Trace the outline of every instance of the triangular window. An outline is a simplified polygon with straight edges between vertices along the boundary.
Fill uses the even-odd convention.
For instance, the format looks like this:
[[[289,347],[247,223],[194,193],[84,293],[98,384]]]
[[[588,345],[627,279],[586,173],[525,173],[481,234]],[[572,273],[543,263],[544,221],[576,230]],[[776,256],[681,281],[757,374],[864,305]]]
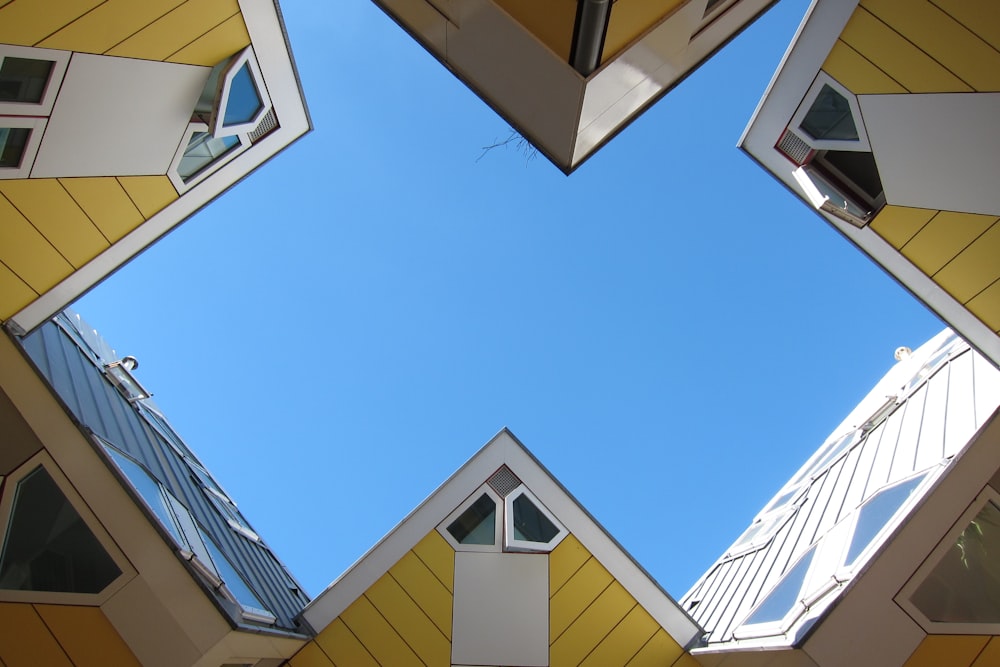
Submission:
[[[17,483],[9,522],[0,559],[0,588],[10,590],[95,594],[99,593],[121,575],[121,571],[48,472],[41,466],[29,473]]]
[[[256,60],[249,47],[233,57],[223,66],[218,78],[216,93],[216,101],[209,124],[212,135],[218,138],[254,131],[272,105],[263,84],[263,78]]]
[[[497,504],[489,495],[484,493],[446,528],[459,544],[470,545],[491,545],[495,544],[496,512]]]
[[[568,532],[557,524],[556,520],[533,495],[522,485],[505,498],[506,517],[505,546],[508,551],[550,551]]]
[[[892,520],[909,499],[915,490],[925,478],[925,474],[912,478],[878,493],[862,506],[858,513],[857,519],[850,545],[844,565],[851,566]]]

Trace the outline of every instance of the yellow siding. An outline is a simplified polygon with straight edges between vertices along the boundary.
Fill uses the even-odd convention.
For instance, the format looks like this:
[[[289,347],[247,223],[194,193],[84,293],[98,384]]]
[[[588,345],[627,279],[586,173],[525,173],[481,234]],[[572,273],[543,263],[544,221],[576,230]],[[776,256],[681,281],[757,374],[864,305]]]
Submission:
[[[548,0],[544,3],[533,0],[497,0],[497,4],[502,8],[538,39],[552,50],[564,61],[568,63],[571,48],[577,5],[576,0]]]
[[[76,667],[105,667],[110,664],[119,667],[139,666],[140,664],[114,628],[98,607],[44,605],[34,605],[37,611],[50,631]]]
[[[446,665],[450,664],[451,642],[438,628],[391,575],[386,574],[375,583],[365,594],[379,613],[399,635],[406,644],[420,659],[425,665]]]
[[[185,0],[145,0],[138,2],[131,0],[107,0],[92,11],[80,17],[43,41],[38,45],[48,48],[79,51],[97,54],[102,54],[169,12]]]
[[[821,69],[854,93],[859,95],[864,94],[894,94],[907,92],[905,88],[868,60],[844,42],[838,40],[828,56]]]
[[[997,281],[968,302],[966,306],[971,312],[988,326],[993,331],[1000,333],[1000,281]]]
[[[671,667],[702,667],[700,663],[692,656],[686,653],[683,653],[673,662]],[[628,667],[635,667],[631,661]]]
[[[121,177],[117,179],[144,217],[148,219],[178,198],[178,194],[167,176],[134,176],[130,177]]]
[[[411,550],[388,572],[407,594],[421,609],[446,638],[451,639],[453,598],[451,593],[421,560]]]
[[[29,304],[38,295],[20,277],[4,264],[0,262],[0,320],[5,319]]]
[[[315,638],[316,645],[330,662],[338,667],[429,665],[450,665],[454,570],[454,550],[436,531],[432,531]],[[306,654],[300,652],[292,663],[293,667],[326,667],[323,657],[313,648]]]
[[[550,641],[556,641],[614,581],[612,575],[595,559],[591,557],[556,594],[550,598]]]
[[[72,667],[68,658],[54,637],[49,631],[33,606],[29,604],[0,603],[0,658],[7,667],[37,667],[42,664],[48,667]]]
[[[318,644],[313,641],[303,646],[289,661],[290,667],[336,667],[335,665],[323,651]]]
[[[585,667],[605,667],[609,665],[619,665],[635,656],[660,628],[654,619],[640,606],[636,604],[620,623],[616,626],[612,630],[580,664]]]
[[[454,550],[436,531],[432,531],[413,548],[413,552],[434,574],[450,593],[454,591]]]
[[[108,55],[163,61],[239,12],[238,0],[188,0],[108,51]]]
[[[117,179],[105,177],[93,178],[62,178],[59,182],[106,238],[111,242],[115,242],[134,229],[144,221],[143,215],[135,205]]]
[[[550,597],[554,595],[590,557],[589,553],[580,543],[574,535],[570,534],[562,541],[550,555],[549,560],[549,573]]]
[[[0,191],[39,232],[77,269],[110,245],[108,241],[56,179],[21,179],[0,182]]]
[[[347,627],[338,617],[314,639],[326,655],[339,667],[379,667],[373,656],[367,651],[361,642]]]
[[[574,667],[581,664],[582,660],[597,647],[636,605],[635,600],[616,580],[603,591],[563,633],[550,646],[550,667]]]
[[[649,0],[617,0],[612,6],[612,10],[605,41],[602,62],[606,62],[627,46],[631,42],[683,4],[683,0],[671,0],[664,2],[649,2]]]
[[[0,8],[0,43],[32,46],[100,4],[102,0],[47,0],[43,3],[36,0],[15,0]]]
[[[380,613],[366,596],[362,596],[348,607],[340,617],[348,628],[381,665],[394,667],[421,666],[421,661],[413,651]]]
[[[935,4],[953,17],[971,31],[1000,51],[1000,4],[992,0],[935,0]]]
[[[0,261],[16,274],[36,292],[40,294],[52,287],[74,269],[69,263],[29,222],[4,196],[0,195]]]
[[[976,660],[971,667],[995,667],[1000,664],[1000,638],[994,636],[989,642],[984,650],[980,654]]]
[[[232,16],[183,48],[172,54],[167,60],[172,62],[213,66],[249,45],[251,40],[241,13]]]
[[[933,276],[935,281],[957,300],[962,303],[966,303],[980,292],[1000,278],[1000,223],[995,222],[992,226]]]
[[[652,637],[627,664],[627,667],[660,667],[671,664],[677,664],[680,658],[686,657],[693,662],[693,661],[669,635],[666,631],[660,629]]]
[[[939,211],[933,210],[896,206],[889,205],[883,208],[874,219],[870,225],[871,229],[897,249],[901,248],[929,222]]]
[[[865,58],[874,63],[890,77],[911,92],[968,92],[972,89],[960,79],[920,49],[862,7],[858,7],[852,16],[841,35],[841,39]]]
[[[907,40],[936,61],[974,90],[981,91],[1000,91],[1000,53],[953,18],[927,0],[912,0],[902,3],[897,0],[864,0],[863,7],[884,23],[890,26]]]
[[[986,636],[948,635],[928,635],[921,643],[904,665],[904,667],[970,667],[985,647],[990,638]]]
[[[930,277],[934,274],[996,222],[997,218],[983,215],[942,211],[923,227],[902,249],[902,253]]]

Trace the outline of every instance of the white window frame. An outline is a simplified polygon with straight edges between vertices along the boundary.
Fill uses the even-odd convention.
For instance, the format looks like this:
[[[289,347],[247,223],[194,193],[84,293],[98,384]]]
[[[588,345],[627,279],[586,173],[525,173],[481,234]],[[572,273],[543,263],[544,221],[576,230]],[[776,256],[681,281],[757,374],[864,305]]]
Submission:
[[[985,506],[990,502],[1000,508],[1000,494],[991,487],[987,485],[957,520],[899,592],[895,599],[896,603],[919,624],[922,629],[929,634],[1000,635],[1000,623],[955,623],[931,621],[924,614],[911,600],[919,586],[932,572],[956,542],[958,537]]]
[[[484,483],[467,498],[436,528],[444,538],[456,551],[467,552],[501,552],[503,548],[504,500],[490,487],[488,483]],[[490,545],[464,544],[457,541],[447,528],[484,494],[489,496],[495,502],[494,537],[494,543]]]
[[[793,116],[787,128],[816,150],[831,150],[861,152],[870,152],[871,148],[856,95],[823,71],[819,71],[813,83],[808,90]],[[850,107],[852,117],[859,136],[858,140],[828,140],[814,139],[804,130],[800,127],[807,114],[824,86],[829,86],[846,99]]]
[[[185,181],[178,170],[185,153],[194,134],[200,132],[209,132],[209,125],[202,122],[192,122],[188,126],[184,134],[172,160],[167,174],[172,184],[178,192],[182,194],[210,176],[252,146],[247,133],[237,134],[240,143],[207,165],[200,171]]]
[[[19,179],[28,178],[35,161],[48,120],[48,117],[26,116],[0,116],[0,127],[15,129],[16,128],[30,128],[31,132],[24,148],[19,167],[0,167],[0,179]]]
[[[503,500],[504,516],[503,520],[504,532],[504,550],[508,552],[542,553],[551,552],[568,535],[568,531],[525,485],[521,484],[508,494]],[[513,503],[520,496],[526,496],[544,516],[558,529],[557,533],[550,541],[543,543],[516,539],[514,535],[513,516],[514,518]]]
[[[124,364],[122,358],[113,362],[104,365],[103,370],[105,375],[111,383],[128,402],[133,403],[137,401],[150,398],[152,394],[144,388],[131,372]],[[119,374],[124,376],[127,382],[123,381]],[[132,389],[133,387],[138,393],[133,394]]]
[[[30,458],[4,479],[3,495],[0,499],[0,534],[6,538],[10,523],[17,486],[19,482],[40,467],[46,471],[102,547],[121,572],[119,576],[113,580],[99,593],[81,593],[0,589],[0,601],[11,602],[99,606],[109,599],[137,575],[136,571],[55,462],[47,452],[43,450]]]
[[[23,102],[0,102],[0,116],[46,116],[50,115],[67,69],[72,52],[58,50],[3,44],[0,48],[0,67],[6,57],[53,61],[53,65],[42,98],[39,103]]]
[[[209,123],[212,135],[218,138],[248,133],[253,131],[272,107],[271,101],[267,91],[261,71],[251,47],[248,47],[231,58],[230,62],[226,65],[219,79],[219,87],[213,111]],[[249,122],[228,126],[223,125],[230,94],[233,78],[247,64],[253,82],[261,101],[261,108]]]
[[[805,557],[810,556],[811,559],[799,589],[791,606],[784,616],[777,620],[740,625],[733,633],[734,638],[740,640],[774,636],[783,634],[789,630],[809,609],[805,601],[805,592],[815,590],[817,586],[811,581],[816,575],[816,564],[820,549],[818,542],[805,550],[795,561],[775,582],[745,616],[748,620],[762,606],[767,603],[774,591],[785,582],[786,578],[801,562]]]

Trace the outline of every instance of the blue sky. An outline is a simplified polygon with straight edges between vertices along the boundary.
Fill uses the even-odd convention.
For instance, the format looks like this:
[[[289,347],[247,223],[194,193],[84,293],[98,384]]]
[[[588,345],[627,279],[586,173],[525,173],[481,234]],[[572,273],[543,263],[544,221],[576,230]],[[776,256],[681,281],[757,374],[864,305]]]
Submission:
[[[784,0],[568,178],[541,157],[531,160],[515,150],[495,150],[477,162],[481,147],[507,135],[508,126],[369,1],[284,0],[281,5],[316,129],[92,291],[75,308],[120,351],[141,360],[137,375],[181,433],[311,595],[317,594],[506,425],[673,596],[681,597],[893,362],[897,345],[917,346],[943,327],[932,314],[734,147],[808,4],[803,0]]]

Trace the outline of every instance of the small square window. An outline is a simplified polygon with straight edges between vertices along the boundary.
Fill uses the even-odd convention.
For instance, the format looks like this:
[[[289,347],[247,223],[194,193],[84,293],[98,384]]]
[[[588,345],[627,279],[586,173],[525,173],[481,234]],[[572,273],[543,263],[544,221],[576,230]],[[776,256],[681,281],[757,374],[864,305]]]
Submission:
[[[36,104],[41,102],[55,64],[53,61],[13,57],[5,57],[0,65],[0,102],[32,103]]]

